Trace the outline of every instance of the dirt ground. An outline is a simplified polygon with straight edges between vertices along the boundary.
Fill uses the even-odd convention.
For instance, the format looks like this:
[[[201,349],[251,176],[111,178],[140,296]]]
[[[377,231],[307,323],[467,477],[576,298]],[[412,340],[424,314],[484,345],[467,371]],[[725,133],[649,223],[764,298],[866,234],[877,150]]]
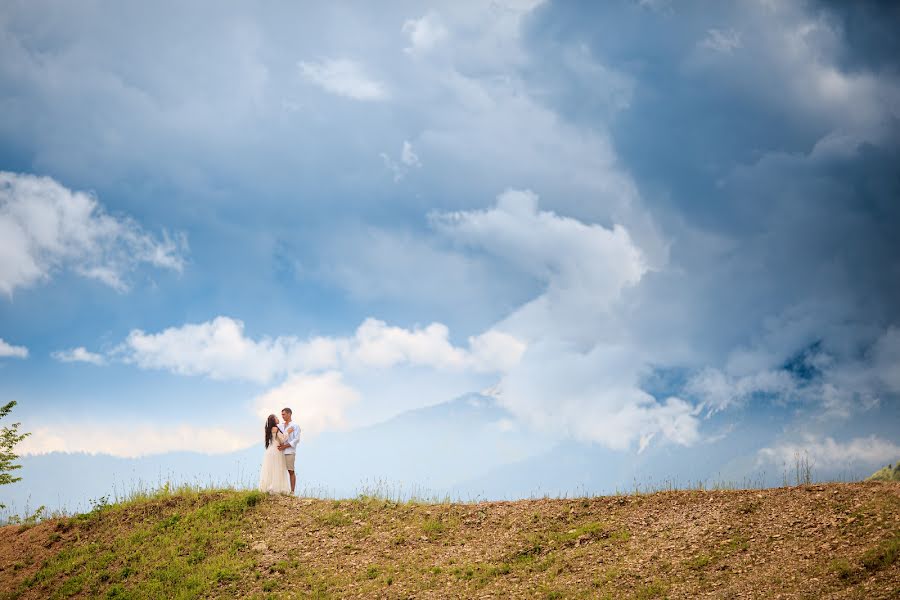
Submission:
[[[268,503],[260,514],[251,542],[262,555],[261,572],[276,579],[272,591],[287,592],[278,581],[292,582],[305,593],[333,593],[340,597],[435,598],[568,597],[609,598],[900,598],[900,562],[896,558],[900,528],[900,484],[854,483],[743,491],[678,491],[632,496],[447,505],[394,505],[377,502],[329,502],[284,498]],[[872,558],[881,551],[889,554],[881,564]]]
[[[242,531],[249,568],[236,584],[242,597],[425,598],[900,598],[900,483],[866,482],[757,490],[683,491],[564,500],[551,499],[463,504],[413,504],[365,498],[339,501],[273,496],[245,515]],[[0,529],[0,590],[18,590],[13,597],[45,597],[45,593],[21,585],[49,559],[69,546],[92,542],[66,529],[65,520],[51,520],[31,527],[9,526]],[[212,592],[211,596],[234,596],[234,583],[228,592]]]

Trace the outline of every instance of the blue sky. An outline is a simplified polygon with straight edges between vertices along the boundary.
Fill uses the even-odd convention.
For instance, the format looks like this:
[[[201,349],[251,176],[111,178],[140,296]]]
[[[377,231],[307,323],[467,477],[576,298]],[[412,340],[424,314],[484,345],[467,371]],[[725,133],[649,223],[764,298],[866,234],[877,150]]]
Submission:
[[[512,417],[502,426],[565,443],[572,441],[632,456],[654,447],[696,449],[739,433],[745,415],[778,415],[778,435],[748,450],[756,468],[805,451],[822,467],[852,464],[865,468],[900,458],[900,278],[898,144],[900,89],[895,38],[898,10],[880,5],[807,2],[678,3],[655,0],[591,3],[509,0],[504,2],[280,3],[4,3],[0,17],[0,401],[18,400],[16,417],[32,435],[19,449],[29,455],[63,450],[131,457],[187,450],[219,455],[257,444],[260,417],[289,403],[310,436],[350,431],[472,392],[489,392]]]

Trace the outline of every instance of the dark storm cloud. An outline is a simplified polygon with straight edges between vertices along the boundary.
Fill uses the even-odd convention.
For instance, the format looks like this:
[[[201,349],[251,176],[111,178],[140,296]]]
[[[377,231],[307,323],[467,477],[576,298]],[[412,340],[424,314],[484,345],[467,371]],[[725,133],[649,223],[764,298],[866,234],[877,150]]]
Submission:
[[[717,3],[711,4],[617,2],[544,5],[529,22],[528,35],[536,65],[528,76],[541,88],[543,100],[583,127],[608,128],[621,160],[638,184],[644,202],[670,240],[670,270],[649,274],[633,298],[639,318],[635,327],[649,343],[685,338],[696,353],[694,364],[716,365],[736,377],[781,372],[792,356],[814,346],[834,370],[866,371],[875,348],[900,321],[900,245],[895,233],[900,225],[900,141],[896,39],[898,10],[886,4]],[[872,386],[844,373],[845,400],[864,411],[866,389],[883,402],[896,403],[898,391],[877,378]],[[822,401],[822,386],[800,392],[802,382],[788,371],[789,388],[778,388],[776,396],[805,396]],[[571,66],[573,46],[596,65],[592,71]],[[817,374],[819,384],[834,382],[828,369]]]

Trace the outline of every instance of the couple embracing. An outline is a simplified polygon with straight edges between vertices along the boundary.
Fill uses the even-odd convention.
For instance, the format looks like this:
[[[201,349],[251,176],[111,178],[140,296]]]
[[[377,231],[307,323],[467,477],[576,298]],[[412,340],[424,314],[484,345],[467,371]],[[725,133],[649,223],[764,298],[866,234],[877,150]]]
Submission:
[[[296,446],[299,439],[300,429],[292,420],[292,409],[284,408],[281,412],[281,422],[273,413],[268,416],[265,426],[265,449],[260,474],[259,491],[274,493],[294,493],[296,482],[295,468]]]

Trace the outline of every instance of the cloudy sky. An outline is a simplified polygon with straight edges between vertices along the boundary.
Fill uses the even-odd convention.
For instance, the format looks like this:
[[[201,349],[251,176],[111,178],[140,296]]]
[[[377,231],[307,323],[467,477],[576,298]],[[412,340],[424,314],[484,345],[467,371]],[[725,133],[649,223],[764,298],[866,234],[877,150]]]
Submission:
[[[656,444],[693,448],[741,431],[718,425],[731,414],[779,413],[780,443],[757,448],[759,462],[806,450],[821,464],[858,457],[874,464],[900,459],[900,127],[899,10],[872,3],[745,1],[726,3],[625,0],[605,3],[499,0],[491,2],[163,3],[157,2],[3,2],[0,16],[0,402],[19,401],[14,417],[32,434],[21,452],[82,451],[133,457],[182,450],[224,454],[257,443],[260,417],[289,404],[309,434],[352,430],[474,391],[493,394],[521,426],[552,437],[634,454]]]

